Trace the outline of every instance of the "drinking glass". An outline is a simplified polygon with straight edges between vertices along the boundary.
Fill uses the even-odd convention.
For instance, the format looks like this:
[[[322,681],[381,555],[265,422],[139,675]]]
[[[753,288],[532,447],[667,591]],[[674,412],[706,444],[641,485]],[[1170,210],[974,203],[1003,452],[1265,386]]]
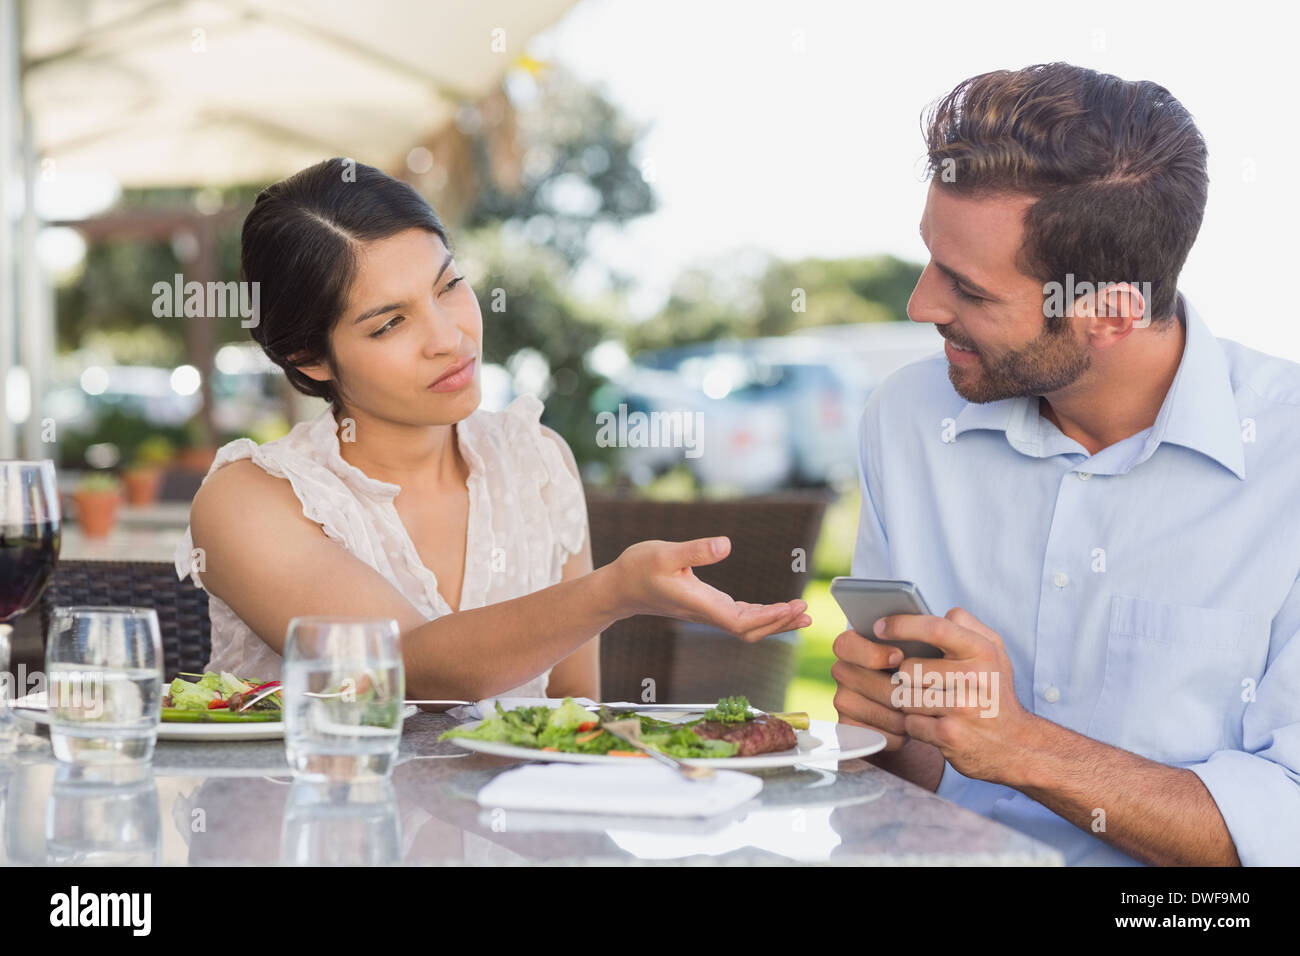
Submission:
[[[304,779],[336,782],[388,776],[394,766],[400,743],[405,687],[399,628],[394,619],[319,617],[295,617],[289,622],[283,664],[286,758],[295,775]]]
[[[162,652],[157,612],[149,608],[77,606],[56,608],[47,646],[46,671],[48,688],[50,740],[55,757],[62,762],[81,764],[148,762],[152,756],[161,714],[162,686]]]
[[[22,461],[0,460],[0,753],[13,752],[16,746],[16,726],[6,702],[10,688],[9,678],[11,621],[34,605],[45,587],[57,561],[61,539],[61,514],[53,461]]]

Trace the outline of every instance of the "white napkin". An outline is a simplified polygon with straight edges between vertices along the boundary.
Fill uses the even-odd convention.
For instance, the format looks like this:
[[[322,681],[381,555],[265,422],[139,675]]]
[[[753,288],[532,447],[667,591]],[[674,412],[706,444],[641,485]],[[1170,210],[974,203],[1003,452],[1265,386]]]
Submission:
[[[482,719],[495,711],[495,704],[499,701],[505,711],[527,706],[547,706],[553,709],[560,707],[564,698],[544,698],[500,697],[481,700],[472,705],[461,705],[447,709],[446,713],[454,719],[463,720],[473,720]],[[596,702],[584,697],[573,698],[578,705],[585,707],[594,707]]]
[[[673,769],[658,764],[616,765],[604,766],[553,763],[528,765],[500,774],[480,790],[477,799],[480,806],[522,810],[540,810],[664,817],[704,817],[730,810],[755,797],[764,786],[761,777],[735,771],[718,770],[713,777],[703,781],[690,781]]]

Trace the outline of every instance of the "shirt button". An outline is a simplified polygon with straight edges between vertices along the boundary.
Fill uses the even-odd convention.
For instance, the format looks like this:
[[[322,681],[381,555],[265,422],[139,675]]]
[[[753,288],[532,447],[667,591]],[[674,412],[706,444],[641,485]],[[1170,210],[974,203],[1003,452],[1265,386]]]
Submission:
[[[1079,480],[1083,481],[1087,481],[1092,477],[1092,473],[1086,472],[1076,472],[1077,476]]]
[[[1059,588],[1064,588],[1068,585],[1069,581],[1068,575],[1062,572],[1057,572],[1052,579],[1055,586]]]
[[[1043,696],[1048,703],[1056,703],[1060,698],[1060,692],[1058,688],[1054,686],[1048,686],[1045,690]]]

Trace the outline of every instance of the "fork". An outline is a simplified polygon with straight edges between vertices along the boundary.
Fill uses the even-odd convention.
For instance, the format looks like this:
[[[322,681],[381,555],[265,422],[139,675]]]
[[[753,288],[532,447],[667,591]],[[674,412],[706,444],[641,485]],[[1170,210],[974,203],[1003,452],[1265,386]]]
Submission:
[[[600,724],[603,729],[660,762],[676,769],[686,778],[693,781],[703,781],[715,776],[715,768],[704,766],[689,765],[668,755],[649,747],[640,740],[640,721],[634,718],[616,721],[604,722]]]
[[[261,700],[281,690],[281,685],[277,684],[270,687],[264,688],[253,696],[246,698],[235,713],[242,713]]]

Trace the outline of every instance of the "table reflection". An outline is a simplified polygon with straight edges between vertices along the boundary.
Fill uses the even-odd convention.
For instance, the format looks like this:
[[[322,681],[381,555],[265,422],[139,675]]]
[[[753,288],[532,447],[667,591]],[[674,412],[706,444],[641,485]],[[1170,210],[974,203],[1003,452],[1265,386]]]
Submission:
[[[281,843],[281,862],[288,866],[369,866],[398,864],[401,859],[402,843],[395,788],[389,780],[376,780],[337,784],[295,780],[291,786],[283,817]]]
[[[117,866],[158,865],[161,857],[161,833],[159,797],[151,766],[143,765],[82,766],[59,765],[55,770],[45,814],[45,863],[52,865]]]

